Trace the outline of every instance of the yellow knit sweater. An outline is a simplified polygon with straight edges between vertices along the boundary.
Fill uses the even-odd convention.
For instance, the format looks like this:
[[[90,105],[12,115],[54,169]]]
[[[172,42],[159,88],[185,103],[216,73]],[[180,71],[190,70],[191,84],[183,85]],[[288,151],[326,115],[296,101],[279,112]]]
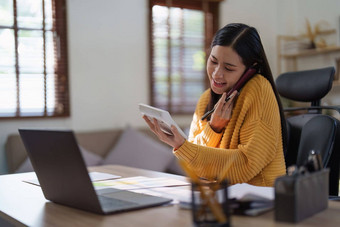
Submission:
[[[242,89],[236,101],[230,121],[223,132],[217,133],[212,130],[207,120],[201,121],[203,115],[210,100],[210,88],[203,93],[198,102],[192,121],[188,140],[178,149],[174,153],[176,157],[182,160],[186,163],[201,177],[211,180],[228,178],[230,184],[243,183],[247,183],[259,186],[273,186],[276,177],[286,174],[283,152],[281,126],[279,110],[275,95],[268,80],[261,75],[257,74]]]

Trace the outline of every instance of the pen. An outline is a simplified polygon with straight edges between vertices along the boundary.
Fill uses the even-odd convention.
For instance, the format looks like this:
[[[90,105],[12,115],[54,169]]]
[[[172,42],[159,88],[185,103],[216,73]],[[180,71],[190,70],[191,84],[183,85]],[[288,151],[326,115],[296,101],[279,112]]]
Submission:
[[[211,110],[207,112],[202,116],[201,120],[203,121],[204,120],[212,114],[215,110],[215,105],[214,108]],[[228,102],[234,95],[233,94],[231,95],[228,97],[227,96],[226,102]]]

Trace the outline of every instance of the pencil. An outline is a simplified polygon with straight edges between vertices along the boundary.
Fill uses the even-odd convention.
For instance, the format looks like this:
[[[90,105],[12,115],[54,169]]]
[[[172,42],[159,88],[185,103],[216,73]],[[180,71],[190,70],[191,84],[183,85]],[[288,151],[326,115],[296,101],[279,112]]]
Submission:
[[[220,205],[217,201],[215,197],[214,198],[215,193],[207,193],[207,189],[206,191],[202,186],[198,176],[193,172],[191,168],[189,168],[182,160],[178,160],[180,165],[188,176],[192,181],[194,183],[196,183],[200,192],[200,195],[203,201],[206,201],[208,206],[209,206],[214,216],[215,216],[219,223],[224,223],[228,220],[224,214]]]

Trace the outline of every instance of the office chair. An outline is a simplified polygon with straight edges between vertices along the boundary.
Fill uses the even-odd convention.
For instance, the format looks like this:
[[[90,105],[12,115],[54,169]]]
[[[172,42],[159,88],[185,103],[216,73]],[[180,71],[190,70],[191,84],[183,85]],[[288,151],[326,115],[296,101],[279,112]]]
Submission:
[[[340,113],[340,108],[336,106],[321,106],[321,99],[326,96],[332,87],[335,70],[334,67],[327,67],[318,69],[284,73],[278,76],[276,80],[276,86],[278,91],[281,96],[293,101],[310,103],[310,106],[285,108],[284,111],[287,112],[305,111],[304,113],[300,113],[286,118],[287,132],[287,149],[284,155],[285,155],[286,166],[288,167],[297,163],[298,153],[302,129],[307,122],[313,118],[322,114],[322,110],[328,109],[335,110]],[[333,152],[338,153],[337,146],[333,146]],[[337,170],[331,170],[331,172],[336,172],[339,176],[339,169]],[[318,130],[320,134],[324,132]],[[337,130],[335,134],[339,134]]]
[[[285,112],[294,112],[303,110],[308,111],[305,113],[286,118],[287,128],[287,150],[285,154],[286,166],[292,165],[296,163],[298,149],[302,127],[312,118],[318,115],[320,115],[323,109],[332,109],[338,111],[340,114],[340,108],[335,106],[320,106],[321,99],[328,94],[332,87],[333,80],[335,71],[334,67],[328,67],[326,68],[284,73],[278,76],[276,80],[276,86],[278,91],[281,96],[293,101],[311,103],[311,105],[306,107],[293,107],[284,109]]]
[[[296,164],[298,167],[306,165],[309,155],[312,150],[320,154],[322,159],[323,167],[330,169],[329,184],[329,195],[333,195],[338,196],[339,186],[339,171],[340,157],[339,146],[340,132],[340,122],[333,117],[326,115],[318,115],[308,121],[303,127],[301,133],[300,141],[298,151]]]

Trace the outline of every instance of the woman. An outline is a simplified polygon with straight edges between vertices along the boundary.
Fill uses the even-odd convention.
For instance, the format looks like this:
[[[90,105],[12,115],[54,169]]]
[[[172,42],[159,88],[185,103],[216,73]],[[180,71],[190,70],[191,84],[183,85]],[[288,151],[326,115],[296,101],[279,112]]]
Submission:
[[[231,184],[242,183],[247,183],[259,186],[273,186],[275,179],[286,173],[283,153],[285,145],[286,135],[285,122],[281,104],[267,59],[258,33],[255,28],[242,24],[229,24],[217,32],[212,43],[211,53],[207,62],[207,72],[210,82],[210,88],[203,93],[198,101],[191,125],[188,140],[184,139],[173,126],[172,130],[174,135],[170,136],[162,132],[156,119],[150,120],[144,116],[146,122],[159,139],[168,144],[174,148],[174,155],[188,165],[199,177],[211,180],[222,180],[226,177]],[[244,85],[240,92],[234,91],[226,103],[226,94],[237,82],[248,68],[255,65],[258,72]],[[209,118],[202,120],[202,116],[215,106],[215,110]]]

